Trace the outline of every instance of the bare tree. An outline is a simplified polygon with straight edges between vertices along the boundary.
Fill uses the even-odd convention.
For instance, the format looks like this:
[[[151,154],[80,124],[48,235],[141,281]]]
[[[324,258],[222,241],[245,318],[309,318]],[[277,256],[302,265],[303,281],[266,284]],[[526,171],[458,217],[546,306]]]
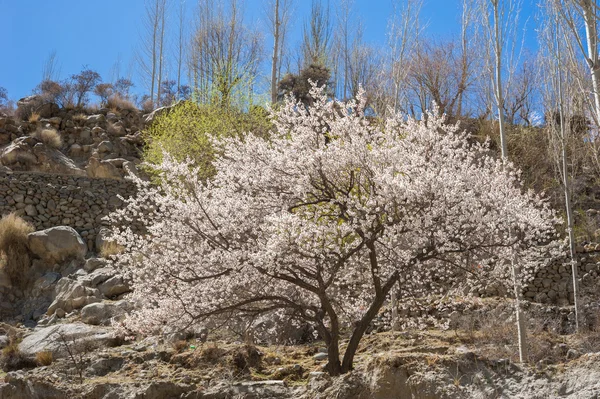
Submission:
[[[474,62],[477,58],[472,56],[470,52],[477,44],[473,44],[476,35],[472,32],[476,15],[475,0],[463,0],[462,6],[461,21],[460,50],[461,48],[460,67],[460,77],[458,87],[458,93],[456,114],[457,118],[463,116],[464,108],[465,95],[471,82]]]
[[[272,103],[276,102],[278,97],[277,84],[281,78],[281,69],[286,36],[291,15],[292,9],[291,10],[293,0],[268,0],[266,4],[266,13],[269,24],[270,33],[273,37],[273,47],[271,61],[270,90]]]
[[[165,29],[165,17],[167,5],[167,0],[146,0],[145,4],[146,10],[144,21],[144,31],[142,39],[141,51],[137,54],[140,67],[150,93],[150,100],[153,106],[157,103],[160,95],[160,81],[162,80],[163,68],[164,45]]]
[[[564,11],[560,9],[560,3],[556,2],[548,4],[543,8],[544,16],[540,38],[543,51],[542,74],[545,78],[544,101],[551,116],[548,121],[557,161],[557,168],[563,188],[564,202],[567,219],[567,231],[569,242],[569,252],[571,263],[572,280],[576,331],[579,331],[580,324],[578,272],[577,267],[577,256],[574,231],[574,218],[571,200],[572,192],[570,178],[568,150],[570,138],[572,134],[570,121],[573,115],[571,103],[577,96],[572,91],[578,91],[577,84],[573,84],[576,79],[572,73],[569,64],[569,53],[566,49],[566,42],[570,40],[564,25],[560,23],[560,18],[565,16]]]
[[[181,79],[185,53],[185,27],[186,23],[185,14],[185,0],[179,0],[179,5],[177,9],[177,21],[178,25],[177,44],[177,82],[176,80],[177,88],[177,93],[181,92]]]
[[[389,67],[390,78],[392,86],[391,104],[395,112],[400,111],[403,100],[403,94],[409,69],[408,67],[410,56],[416,48],[418,44],[422,29],[420,22],[420,14],[423,4],[423,0],[395,0],[393,3],[393,11],[388,24]]]
[[[445,42],[437,43],[422,43],[412,56],[408,69],[407,86],[409,90],[410,102],[408,109],[410,113],[416,116],[427,111],[435,103],[441,111],[451,117],[460,116],[459,109],[463,110],[460,104],[464,94],[471,84],[470,72],[462,68],[465,61],[460,47],[454,42]],[[466,67],[469,68],[469,60]]]
[[[262,39],[259,32],[244,25],[238,0],[229,0],[227,7],[222,4],[215,5],[211,0],[199,0],[197,27],[189,53],[189,67],[190,79],[197,101],[204,103],[217,103],[223,106],[232,105],[234,101],[251,94],[253,85],[257,75],[258,68],[262,55]]]
[[[591,83],[591,93],[593,100],[593,112],[592,116],[597,126],[600,126],[600,70],[598,33],[597,29],[599,8],[595,0],[553,0],[555,8],[559,14],[562,22],[566,27],[570,34],[569,36],[578,48],[581,55],[588,66]],[[579,28],[583,25],[583,29]]]
[[[326,5],[323,5],[323,0],[312,0],[309,20],[305,24],[303,28],[301,49],[302,51],[302,68],[306,67],[311,64],[319,64],[328,67],[329,59],[328,55],[331,45],[332,27],[330,19],[330,9],[328,0]]]
[[[508,160],[508,154],[504,111],[506,87],[510,87],[510,81],[517,63],[515,57],[520,54],[520,49],[517,31],[521,6],[521,0],[478,0],[480,14],[483,31],[487,45],[486,58],[498,119],[502,158]],[[524,315],[521,309],[522,294],[521,285],[521,272],[518,260],[515,255],[511,260],[511,267],[515,300],[515,310],[518,333],[519,356],[522,363],[528,358],[526,331]],[[510,235],[515,234],[511,229]]]

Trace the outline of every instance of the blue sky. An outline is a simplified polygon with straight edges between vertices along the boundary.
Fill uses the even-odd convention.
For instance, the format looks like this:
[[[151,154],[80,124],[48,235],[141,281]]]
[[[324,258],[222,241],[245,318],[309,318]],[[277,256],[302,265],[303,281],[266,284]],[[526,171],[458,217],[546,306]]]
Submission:
[[[144,6],[144,0],[0,0],[0,11],[3,19],[0,25],[0,36],[3,40],[0,68],[0,86],[5,87],[13,100],[28,95],[41,80],[43,66],[51,51],[55,49],[62,79],[78,72],[86,65],[99,72],[105,81],[111,81],[117,68],[122,76],[130,75],[137,85],[134,91],[141,93],[142,89],[136,70],[134,52],[139,45]],[[426,35],[443,38],[458,34],[461,0],[425,0],[421,18],[427,23]],[[388,16],[391,8],[389,0],[355,0],[355,15],[359,16],[365,26],[365,39],[371,44],[384,43]],[[310,8],[310,0],[295,0],[295,12],[293,21],[291,45],[297,44],[302,24]],[[251,24],[263,25],[264,0],[245,0],[246,21]],[[530,16],[534,13],[534,0],[525,0],[523,15]],[[186,0],[190,16],[194,9],[195,0]],[[533,37],[533,23],[530,19],[528,33]],[[271,45],[266,42],[266,50]],[[333,4],[338,0],[330,0]]]

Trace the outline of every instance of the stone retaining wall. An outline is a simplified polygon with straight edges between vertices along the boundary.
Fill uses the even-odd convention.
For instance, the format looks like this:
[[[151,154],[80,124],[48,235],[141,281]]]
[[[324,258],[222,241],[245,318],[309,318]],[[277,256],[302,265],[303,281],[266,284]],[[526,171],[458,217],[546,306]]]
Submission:
[[[136,190],[135,186],[132,182],[124,180],[105,179],[25,172],[0,172],[0,214],[4,215],[11,212],[15,212],[34,225],[35,229],[39,230],[60,225],[70,226],[77,230],[87,243],[89,251],[96,251],[95,244],[96,236],[101,228],[106,225],[102,218],[123,205],[117,195],[127,198],[134,194]]]

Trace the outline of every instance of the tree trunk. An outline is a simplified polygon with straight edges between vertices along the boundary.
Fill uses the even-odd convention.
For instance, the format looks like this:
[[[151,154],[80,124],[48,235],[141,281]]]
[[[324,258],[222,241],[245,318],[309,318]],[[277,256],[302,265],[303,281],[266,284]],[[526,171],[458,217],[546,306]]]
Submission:
[[[275,0],[275,9],[274,32],[274,41],[272,61],[271,72],[271,99],[272,103],[277,103],[277,76],[279,57],[279,43],[280,35],[279,31],[281,22],[279,16],[279,0]]]
[[[499,8],[498,0],[495,0],[493,4],[494,10],[495,40],[494,39],[495,62],[495,75],[496,97],[499,122],[499,129],[501,144],[501,154],[503,159],[506,160],[508,156],[504,122],[504,113],[503,111],[504,103],[502,87],[502,47],[500,33]]]
[[[520,280],[520,271],[516,261],[514,252],[511,261],[511,265],[513,280],[513,284],[515,299],[515,305],[516,321],[518,332],[518,336],[519,358],[521,363],[527,362],[528,354],[525,320],[522,312],[520,303],[522,298]]]
[[[587,60],[590,70],[595,109],[595,114],[596,124],[600,126],[600,70],[598,50],[598,41],[596,25],[596,15],[594,11],[594,6],[591,2],[591,0],[583,0],[581,3],[586,34],[586,38],[588,50]]]
[[[375,299],[367,311],[363,316],[356,326],[353,332],[345,352],[341,368],[341,373],[346,373],[352,370],[354,357],[358,348],[358,346],[363,336],[370,324],[381,308],[388,294],[397,281],[398,274],[394,273],[382,288],[382,292]]]

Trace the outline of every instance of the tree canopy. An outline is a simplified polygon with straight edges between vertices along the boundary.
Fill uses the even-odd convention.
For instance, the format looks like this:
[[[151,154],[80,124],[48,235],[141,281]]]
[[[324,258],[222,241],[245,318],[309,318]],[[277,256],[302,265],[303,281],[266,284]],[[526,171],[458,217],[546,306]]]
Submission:
[[[401,291],[426,292],[427,282],[442,278],[457,278],[468,272],[474,261],[483,265],[493,255],[499,265],[555,237],[556,216],[542,199],[522,190],[518,176],[507,162],[492,157],[486,145],[469,141],[469,135],[444,122],[444,117],[433,111],[422,122],[397,115],[388,118],[382,130],[364,117],[364,94],[347,103],[328,101],[326,94],[313,87],[314,106],[309,109],[289,99],[273,116],[274,131],[269,139],[251,134],[224,140],[223,151],[215,160],[216,176],[206,181],[190,170],[190,165],[165,154],[158,168],[164,176],[160,188],[138,180],[139,193],[110,218],[116,227],[114,238],[127,249],[118,262],[130,272],[134,283],[133,295],[144,306],[126,320],[126,327],[142,334],[174,326],[183,327],[212,320],[252,320],[264,314],[312,323],[328,346],[328,371],[334,375],[351,370],[358,344],[395,284]],[[346,327],[352,332],[344,354],[340,357],[340,333]],[[129,227],[134,221],[145,226],[144,234],[135,234]]]

